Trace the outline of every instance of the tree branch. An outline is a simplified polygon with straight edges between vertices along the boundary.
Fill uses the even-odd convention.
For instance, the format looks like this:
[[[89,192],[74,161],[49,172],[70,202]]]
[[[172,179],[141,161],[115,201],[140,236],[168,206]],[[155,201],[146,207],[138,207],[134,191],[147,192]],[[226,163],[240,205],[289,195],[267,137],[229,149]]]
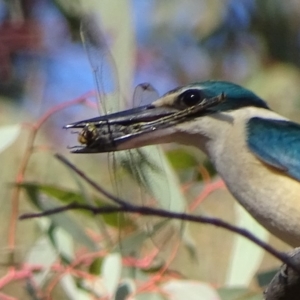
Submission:
[[[54,155],[63,163],[69,167],[99,192],[107,197],[117,205],[98,207],[86,204],[73,203],[52,209],[39,213],[24,214],[20,216],[21,220],[47,216],[71,210],[80,209],[89,211],[94,214],[106,214],[120,212],[135,213],[135,214],[156,216],[165,218],[176,219],[199,223],[213,225],[231,231],[244,237],[251,241],[284,263],[295,271],[300,274],[300,267],[288,254],[281,252],[254,236],[252,233],[245,229],[237,227],[217,218],[198,216],[188,214],[169,211],[162,209],[130,204],[105,190],[81,171],[64,157],[58,154]]]
[[[291,268],[285,264],[284,264],[277,273],[274,277],[271,282],[268,286],[264,293],[264,300],[298,300],[300,296],[300,276],[299,272],[296,272]],[[291,260],[295,265],[300,266],[300,248],[296,248],[288,254]]]
[[[42,217],[51,215],[67,211],[80,209],[89,211],[94,214],[107,214],[119,212],[136,213],[142,215],[148,215],[162,217],[166,218],[183,220],[193,222],[212,225],[225,229],[243,236],[257,245],[296,271],[300,273],[300,267],[296,264],[294,264],[290,257],[285,253],[279,251],[257,238],[252,233],[245,229],[240,228],[230,224],[220,219],[208,217],[191,215],[189,214],[173,212],[157,208],[153,208],[144,206],[131,205],[121,206],[111,206],[97,207],[89,205],[74,203],[52,209],[39,213],[34,213],[24,214],[20,216],[20,220]]]

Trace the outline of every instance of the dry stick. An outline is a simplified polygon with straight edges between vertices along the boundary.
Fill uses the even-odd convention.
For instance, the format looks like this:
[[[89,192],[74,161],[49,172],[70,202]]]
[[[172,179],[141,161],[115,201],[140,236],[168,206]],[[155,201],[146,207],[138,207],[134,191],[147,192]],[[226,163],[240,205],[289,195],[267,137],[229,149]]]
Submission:
[[[242,236],[253,242],[296,271],[300,273],[300,267],[292,261],[290,257],[285,253],[277,250],[259,239],[250,232],[248,230],[237,227],[217,218],[191,215],[183,213],[173,212],[161,209],[135,205],[130,204],[111,194],[85,175],[85,174],[60,154],[54,155],[62,162],[73,170],[98,191],[120,206],[114,206],[96,207],[89,205],[74,203],[45,211],[40,213],[34,213],[24,214],[20,216],[21,220],[46,216],[74,209],[81,209],[89,211],[95,214],[106,214],[120,212],[137,213],[143,215],[157,216],[167,218],[184,220],[194,222],[208,224],[223,228]]]

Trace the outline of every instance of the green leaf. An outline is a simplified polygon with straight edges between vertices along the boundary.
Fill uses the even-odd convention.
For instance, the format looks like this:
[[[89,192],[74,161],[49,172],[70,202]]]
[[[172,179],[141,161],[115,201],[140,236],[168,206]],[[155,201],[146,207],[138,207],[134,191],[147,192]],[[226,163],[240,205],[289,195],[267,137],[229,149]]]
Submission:
[[[75,241],[86,246],[90,250],[94,251],[98,250],[98,246],[95,243],[85,232],[83,226],[76,221],[65,213],[62,213],[54,215],[49,216],[49,217],[54,224],[58,227],[62,228],[63,229],[71,235]],[[47,198],[47,202],[43,203],[42,204],[41,206],[43,211],[47,210],[52,209],[56,206],[52,200]]]
[[[39,286],[37,287],[41,287],[46,280],[48,275],[51,270],[51,267],[53,263],[57,260],[57,254],[53,248],[53,247],[49,241],[50,240],[45,237],[47,236],[42,236],[36,241],[26,256],[25,260],[28,265],[40,265],[42,266],[42,270],[38,272],[34,273],[33,272],[34,282]]]
[[[169,220],[164,220],[159,222],[153,226],[151,234],[148,233],[150,232],[144,231],[138,231],[127,237],[121,240],[120,245],[119,244],[120,250],[123,256],[129,255],[137,252],[146,239],[150,238],[152,234],[154,234],[159,230],[165,226],[167,222],[171,221]]]
[[[8,147],[17,139],[19,135],[21,130],[21,126],[18,124],[15,125],[3,126],[0,127],[0,152],[4,151],[7,147]]]
[[[89,269],[89,273],[91,274],[95,274],[95,275],[100,273],[101,268],[103,261],[103,259],[99,257],[97,259],[96,257],[90,266]]]
[[[135,291],[135,285],[133,280],[127,279],[125,280],[123,280],[123,282],[119,284],[119,285],[115,294],[114,300],[124,300],[128,299],[127,297]]]
[[[82,196],[82,195],[76,192],[55,186],[36,183],[30,182],[25,182],[27,183],[23,183],[19,186],[23,188],[31,195],[33,194],[31,193],[36,193],[40,192],[48,196],[55,198],[64,204],[69,204],[74,202],[83,204],[87,204]],[[99,200],[97,199],[97,201],[101,201]]]
[[[83,204],[87,204],[85,198],[82,194],[63,188],[51,185],[47,185],[36,183],[29,182],[18,185],[25,189],[30,199],[35,206],[41,210],[43,210],[38,200],[39,198],[39,193],[41,193],[54,198],[58,200],[64,204],[69,204],[73,202]],[[121,213],[114,213],[110,214],[98,215],[101,216],[106,224],[116,228],[120,227],[124,228],[128,226],[132,227],[135,226],[128,216]],[[100,208],[108,204],[107,203],[98,198],[94,197],[91,201]],[[91,216],[91,212],[84,210],[76,210],[80,213],[86,215]]]
[[[156,146],[148,146],[146,147],[137,149],[134,151],[125,151],[119,152],[117,158],[121,165],[129,166],[126,169],[137,182],[142,185],[149,194],[155,198],[159,205],[162,208],[177,212],[185,212],[186,202],[180,188],[180,184],[173,170],[167,160],[162,150]]]
[[[159,207],[176,212],[184,212],[186,209],[186,202],[181,190],[179,181],[174,171],[168,162],[161,148],[154,146],[147,146],[149,147],[140,148],[134,151],[126,152],[119,152],[117,158],[121,165],[126,166],[128,171],[135,180],[137,182],[157,201]],[[171,220],[174,227],[183,234],[188,231],[188,225],[184,226],[184,231],[182,231],[182,222],[177,220]],[[188,246],[192,254],[191,246],[194,244],[189,241]]]
[[[212,163],[209,159],[205,159],[202,164],[203,167],[207,170],[211,177],[215,176],[216,174],[217,176],[217,173]],[[200,176],[201,181],[203,180],[202,176],[201,178]]]
[[[72,239],[72,235],[71,235],[66,231],[61,228],[56,228],[53,232],[53,238],[55,246],[58,252],[62,258],[64,262],[64,263],[69,264],[74,260],[74,239]]]
[[[135,227],[135,225],[127,215],[123,213],[110,213],[112,214],[107,214],[101,215],[103,219],[106,224],[116,228],[121,228],[123,229],[127,227]]]
[[[259,285],[261,287],[266,287],[268,285],[279,270],[278,268],[264,272],[259,273],[256,277]]]
[[[130,287],[125,284],[121,284],[118,288],[116,292],[115,297],[114,299],[117,300],[126,300],[127,298],[127,296],[129,296],[131,292],[129,288]]]
[[[66,213],[61,213],[53,215],[47,216],[52,222],[54,226],[64,229],[67,232],[74,238],[74,240],[84,245],[92,251],[96,251],[98,248],[92,239],[87,235],[83,229],[82,225],[81,225],[72,218]],[[36,185],[26,185],[26,184],[21,186],[25,188],[25,189],[30,200],[36,207],[42,211],[45,211],[57,207],[57,205],[52,199],[48,198],[43,201],[40,198],[39,191],[39,187]],[[51,234],[49,237],[51,238]]]
[[[122,259],[119,253],[113,253],[108,255],[103,259],[103,261],[101,270],[101,274],[103,282],[103,283],[109,295],[110,296],[114,295],[116,291],[121,277],[122,265]]]
[[[169,151],[166,154],[166,156],[172,166],[175,170],[180,170],[190,168],[194,168],[198,166],[200,164],[199,163],[196,158],[184,149],[180,148],[181,149],[177,149]]]
[[[163,285],[162,288],[168,295],[170,299],[175,300],[180,300],[184,299],[189,300],[221,300],[216,290],[212,288],[209,284],[204,283],[195,281],[181,280],[171,280]]]
[[[183,243],[189,254],[191,258],[197,262],[198,262],[198,252],[197,245],[191,234],[189,230],[183,230],[182,239]],[[184,226],[189,226],[189,223],[185,223]]]
[[[61,279],[60,277],[60,283],[62,287],[69,299],[74,300],[89,300],[92,298],[91,297],[88,293],[84,291],[76,285],[74,278],[69,274],[65,274]]]
[[[262,261],[265,251],[252,242],[239,235],[235,235],[233,249],[230,256],[229,268],[227,269],[226,285],[231,286],[248,286],[255,275]],[[259,224],[257,222],[248,212],[237,203],[235,203],[236,221],[236,225],[240,228],[245,228],[261,240],[267,242],[269,237],[269,233]],[[248,258],[251,257],[251,260]]]

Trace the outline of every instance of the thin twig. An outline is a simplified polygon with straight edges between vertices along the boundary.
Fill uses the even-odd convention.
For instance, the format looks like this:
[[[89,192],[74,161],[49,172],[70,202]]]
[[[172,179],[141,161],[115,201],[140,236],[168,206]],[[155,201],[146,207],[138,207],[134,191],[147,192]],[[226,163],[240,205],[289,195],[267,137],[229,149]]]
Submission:
[[[300,268],[291,259],[286,253],[277,250],[263,241],[259,239],[246,229],[240,228],[217,218],[206,217],[202,216],[197,216],[184,213],[173,212],[158,208],[154,208],[130,204],[110,193],[96,183],[63,156],[59,154],[55,154],[56,158],[57,158],[85,180],[88,183],[98,191],[120,206],[108,206],[98,207],[84,204],[74,203],[52,209],[39,213],[24,214],[20,216],[21,220],[47,216],[70,210],[78,209],[87,210],[94,214],[106,214],[119,212],[136,213],[141,215],[156,216],[165,218],[176,219],[212,225],[223,228],[240,235],[246,238],[265,250],[284,263],[296,271],[300,273]]]
[[[285,263],[296,271],[300,273],[300,268],[291,261],[290,257],[283,252],[281,252],[257,238],[252,233],[245,229],[240,228],[230,224],[220,219],[208,217],[191,215],[189,214],[173,212],[157,208],[153,208],[144,206],[131,205],[121,206],[112,206],[96,207],[94,206],[76,203],[71,203],[71,204],[64,206],[59,207],[52,209],[39,213],[30,213],[21,215],[20,220],[42,217],[51,215],[71,210],[75,210],[80,209],[89,211],[94,214],[107,214],[119,212],[136,213],[141,215],[156,216],[173,219],[177,219],[199,223],[207,224],[212,225],[223,228],[243,236],[268,252],[278,259]]]

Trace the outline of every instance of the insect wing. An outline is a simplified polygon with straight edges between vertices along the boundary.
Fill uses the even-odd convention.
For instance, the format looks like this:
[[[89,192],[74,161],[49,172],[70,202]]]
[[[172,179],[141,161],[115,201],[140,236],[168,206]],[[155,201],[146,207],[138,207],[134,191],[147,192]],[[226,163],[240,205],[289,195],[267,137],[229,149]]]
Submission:
[[[116,180],[116,173],[120,166],[128,165],[128,171],[140,186],[139,191],[142,203],[144,203],[143,191],[147,190],[150,195],[157,199],[161,207],[175,211],[183,211],[184,203],[179,189],[166,188],[168,185],[164,170],[166,169],[165,160],[159,148],[152,147],[148,149],[131,150],[118,153],[112,153],[109,157],[110,170],[109,173],[114,184],[114,188],[118,194],[125,198],[138,200],[132,189],[128,189],[128,182],[120,179]],[[92,16],[83,18],[81,26],[81,33],[84,44],[94,75],[99,98],[99,106],[101,109],[101,113],[110,113],[118,110],[120,105],[118,97],[107,97],[114,92],[119,90],[115,63],[95,18]],[[158,94],[151,84],[139,84],[135,90],[133,97],[133,106],[137,106],[150,103],[158,98]],[[89,142],[90,136],[95,137],[94,127],[92,127],[85,133],[89,134],[83,137],[88,137]],[[156,163],[146,160],[150,157],[158,161]],[[177,197],[181,199],[178,201],[170,201]],[[170,198],[170,190],[174,192]],[[133,195],[125,196],[126,192]],[[173,203],[180,203],[174,206]],[[150,220],[151,225],[153,220]]]
[[[149,104],[159,98],[159,95],[156,89],[149,83],[142,83],[138,85],[135,88],[133,95],[133,107],[141,106]]]
[[[84,46],[87,53],[90,64],[94,74],[94,79],[96,84],[98,101],[100,112],[102,114],[110,113],[118,110],[119,106],[119,99],[113,94],[119,91],[117,71],[114,60],[111,54],[103,34],[94,15],[84,16],[81,23],[81,34]],[[109,95],[113,95],[115,97],[110,97]]]

